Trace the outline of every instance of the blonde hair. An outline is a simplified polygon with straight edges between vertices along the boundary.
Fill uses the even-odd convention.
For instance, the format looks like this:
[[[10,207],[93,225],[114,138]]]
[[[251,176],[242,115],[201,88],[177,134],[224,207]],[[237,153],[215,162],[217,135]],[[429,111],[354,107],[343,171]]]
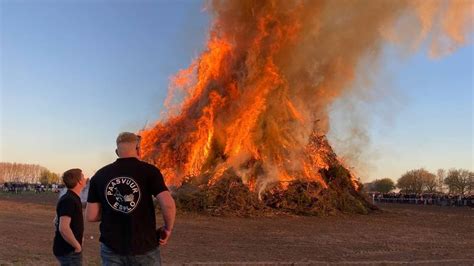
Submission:
[[[116,143],[117,145],[121,143],[130,143],[139,142],[141,138],[140,136],[130,132],[123,132],[119,134],[116,140]]]

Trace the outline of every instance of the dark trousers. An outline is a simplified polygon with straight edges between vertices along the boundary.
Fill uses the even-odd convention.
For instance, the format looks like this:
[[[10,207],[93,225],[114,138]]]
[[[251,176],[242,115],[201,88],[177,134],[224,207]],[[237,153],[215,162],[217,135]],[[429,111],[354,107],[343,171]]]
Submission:
[[[61,266],[82,266],[82,253],[72,253],[67,255],[61,256],[56,256],[56,257],[59,262]]]
[[[161,260],[160,251],[158,247],[144,254],[140,255],[136,255],[130,256],[117,254],[107,246],[100,242],[100,250],[102,262],[102,266],[126,266],[131,265],[154,266],[161,266]]]

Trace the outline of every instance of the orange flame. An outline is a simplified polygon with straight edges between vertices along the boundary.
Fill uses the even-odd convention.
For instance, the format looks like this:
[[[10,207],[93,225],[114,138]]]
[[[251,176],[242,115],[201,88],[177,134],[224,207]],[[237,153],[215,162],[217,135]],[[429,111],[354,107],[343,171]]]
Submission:
[[[214,181],[221,177],[226,169],[232,168],[253,189],[260,191],[273,182],[286,182],[298,179],[315,180],[324,187],[328,186],[319,173],[319,169],[327,169],[332,165],[341,163],[325,140],[320,138],[328,132],[328,108],[335,99],[341,95],[355,77],[357,64],[365,55],[379,52],[382,41],[397,41],[397,22],[412,11],[420,15],[420,36],[427,36],[427,32],[434,30],[440,12],[448,14],[440,32],[446,32],[453,45],[466,41],[460,34],[465,27],[462,19],[455,18],[454,14],[467,13],[459,9],[457,3],[471,7],[467,15],[472,16],[472,5],[462,1],[452,1],[449,5],[427,4],[435,1],[369,1],[367,5],[356,2],[324,1],[264,1],[236,0],[232,1],[212,1],[210,7],[215,16],[206,50],[188,69],[180,71],[172,81],[169,94],[165,104],[167,108],[166,119],[143,131],[143,158],[157,165],[163,172],[167,182],[179,185],[184,177],[209,173]],[[358,182],[352,174],[353,185],[357,188]]]

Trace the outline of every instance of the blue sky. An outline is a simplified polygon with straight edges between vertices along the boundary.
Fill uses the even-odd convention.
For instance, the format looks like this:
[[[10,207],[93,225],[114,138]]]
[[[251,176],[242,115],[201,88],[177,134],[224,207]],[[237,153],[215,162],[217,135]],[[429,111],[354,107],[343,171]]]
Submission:
[[[430,59],[427,55],[427,50],[423,49],[411,56],[400,59],[391,47],[383,56],[384,67],[383,72],[390,77],[392,97],[386,103],[393,106],[393,111],[387,119],[383,116],[371,124],[370,130],[372,147],[376,152],[373,170],[370,174],[370,178],[377,178],[385,176],[396,179],[407,170],[423,167],[434,172],[440,168],[457,168],[474,169],[473,150],[474,137],[473,132],[473,106],[474,98],[473,71],[474,53],[472,44],[461,48],[451,55],[436,59]]]
[[[209,20],[200,1],[119,1],[114,3],[103,1],[0,1],[1,60],[0,161],[38,163],[58,173],[73,167],[83,168],[89,175],[104,164],[114,160],[114,139],[119,131],[135,131],[157,119],[166,95],[169,78],[177,71],[188,66],[204,47]],[[421,167],[434,171],[438,168],[458,167],[473,170],[473,45],[467,45],[449,56],[434,60],[428,58],[426,49],[407,57],[400,57],[395,47],[386,47],[382,60],[383,77],[388,77],[392,93],[377,104],[392,106],[386,115],[374,117],[369,127],[371,167],[367,173],[366,180],[384,177],[398,178],[406,170]]]

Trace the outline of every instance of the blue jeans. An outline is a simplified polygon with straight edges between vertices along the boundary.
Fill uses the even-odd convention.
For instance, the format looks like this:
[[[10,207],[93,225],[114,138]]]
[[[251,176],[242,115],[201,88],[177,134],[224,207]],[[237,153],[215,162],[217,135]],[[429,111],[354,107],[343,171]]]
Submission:
[[[161,260],[160,251],[158,247],[142,255],[121,255],[117,254],[111,249],[103,243],[100,243],[100,250],[102,262],[102,266],[113,266],[132,265],[155,266],[161,266]]]
[[[58,256],[56,257],[60,263],[61,266],[82,266],[82,253],[73,253],[66,255],[62,256]]]

